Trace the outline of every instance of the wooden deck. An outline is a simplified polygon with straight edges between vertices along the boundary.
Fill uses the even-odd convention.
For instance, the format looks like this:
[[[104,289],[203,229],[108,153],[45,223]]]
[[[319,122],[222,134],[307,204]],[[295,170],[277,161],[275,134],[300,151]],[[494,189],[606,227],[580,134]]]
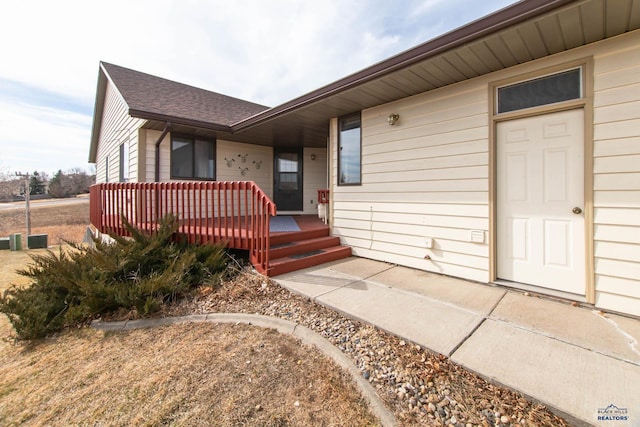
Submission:
[[[351,256],[350,248],[341,246],[339,238],[330,236],[330,227],[314,215],[285,215],[291,216],[301,230],[295,231],[269,232],[269,266],[265,274],[269,276],[274,276]],[[250,240],[252,236],[250,229],[244,221],[231,225],[231,220],[215,220],[215,225],[211,227],[188,226],[184,225],[180,227],[179,232],[184,235],[192,243],[207,244],[213,235],[216,241],[226,241],[228,247],[243,250],[248,250]]]
[[[270,232],[270,258],[268,276],[274,276],[302,269],[351,256],[351,247],[341,246],[339,237],[330,236],[330,227],[314,215],[298,215],[293,217],[301,231],[281,232]]]
[[[269,246],[270,260],[268,269],[264,273],[269,276],[273,276],[317,265],[334,260],[345,258],[351,255],[351,249],[340,245],[339,238],[330,236],[330,227],[314,215],[284,215],[292,217],[299,229],[298,231],[269,232]],[[202,219],[189,221],[192,224],[183,224],[178,228],[177,238],[193,244],[205,244],[219,242],[225,242],[226,246],[233,249],[248,250],[252,236],[251,227],[244,221],[235,221],[224,219]],[[137,228],[150,229],[151,225],[147,224],[136,224]]]
[[[91,222],[101,233],[112,233],[123,236],[129,235],[122,222],[123,215],[139,229],[152,233],[156,231],[159,221],[168,214],[176,215],[180,224],[177,237],[194,244],[208,244],[222,242],[230,248],[248,250],[251,262],[260,273],[273,276],[350,256],[352,249],[340,245],[339,238],[330,236],[330,228],[314,215],[296,215],[288,219],[289,225],[294,221],[296,226],[288,227],[296,231],[272,231],[271,221],[277,222],[276,206],[254,182],[216,182],[130,183],[104,183],[91,186]]]

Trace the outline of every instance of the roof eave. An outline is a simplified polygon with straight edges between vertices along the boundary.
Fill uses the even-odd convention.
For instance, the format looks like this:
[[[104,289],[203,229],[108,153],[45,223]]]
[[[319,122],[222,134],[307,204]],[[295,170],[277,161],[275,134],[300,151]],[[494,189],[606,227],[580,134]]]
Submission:
[[[92,129],[90,144],[90,151],[88,161],[90,163],[96,163],[97,159],[97,151],[102,120],[107,83],[107,78],[101,64],[99,70],[96,92],[96,98],[94,106]]]
[[[130,108],[127,113],[132,117],[149,120],[168,122],[175,124],[206,129],[216,131],[232,133],[232,129],[231,126],[195,120],[182,117],[171,116],[158,113],[135,109]]]
[[[238,122],[231,126],[235,132],[240,131],[288,113],[294,110],[317,102],[354,87],[384,76],[393,72],[429,58],[500,30],[538,16],[576,1],[577,0],[530,0],[519,2],[449,32],[445,34],[364,69],[302,96]]]

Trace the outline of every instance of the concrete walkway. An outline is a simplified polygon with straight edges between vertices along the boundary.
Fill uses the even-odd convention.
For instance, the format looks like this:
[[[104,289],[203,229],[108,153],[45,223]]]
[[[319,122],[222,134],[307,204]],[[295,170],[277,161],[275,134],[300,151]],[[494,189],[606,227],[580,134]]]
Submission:
[[[640,427],[640,320],[600,312],[493,286],[483,285],[366,259],[352,258],[279,276],[274,279],[282,286],[354,318],[362,320],[449,357],[455,362],[494,382],[510,387],[544,404],[578,425]],[[605,421],[598,416],[619,420]]]

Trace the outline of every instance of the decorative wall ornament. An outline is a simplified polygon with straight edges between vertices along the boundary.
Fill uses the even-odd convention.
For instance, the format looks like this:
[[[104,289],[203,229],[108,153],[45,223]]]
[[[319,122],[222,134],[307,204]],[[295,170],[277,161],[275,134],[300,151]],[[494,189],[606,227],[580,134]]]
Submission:
[[[247,167],[241,168],[243,167],[239,167],[240,172],[242,176],[245,176],[249,168]]]
[[[243,154],[238,154],[238,157],[240,157],[242,163],[246,163],[248,155],[247,153]]]
[[[235,161],[236,160],[232,158],[230,159],[229,159],[225,157],[225,159],[224,159],[227,165],[227,167],[231,167]]]
[[[255,160],[251,163],[255,164],[256,171],[257,170],[259,170],[261,168],[262,160],[258,161]]]

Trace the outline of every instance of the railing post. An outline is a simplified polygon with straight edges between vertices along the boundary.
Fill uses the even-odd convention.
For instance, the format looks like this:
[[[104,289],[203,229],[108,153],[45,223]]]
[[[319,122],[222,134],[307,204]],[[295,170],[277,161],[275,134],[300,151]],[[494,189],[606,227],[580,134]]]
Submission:
[[[130,235],[123,227],[121,215],[126,214],[131,223],[147,232],[156,233],[160,219],[167,214],[172,213],[176,216],[180,224],[180,230],[191,243],[214,243],[222,241],[236,248],[249,250],[252,263],[262,273],[268,274],[270,255],[270,237],[269,233],[270,217],[276,215],[276,206],[254,181],[236,181],[232,182],[212,182],[122,183],[106,183],[96,184],[90,188],[90,221],[101,232],[110,232],[122,235]]]

